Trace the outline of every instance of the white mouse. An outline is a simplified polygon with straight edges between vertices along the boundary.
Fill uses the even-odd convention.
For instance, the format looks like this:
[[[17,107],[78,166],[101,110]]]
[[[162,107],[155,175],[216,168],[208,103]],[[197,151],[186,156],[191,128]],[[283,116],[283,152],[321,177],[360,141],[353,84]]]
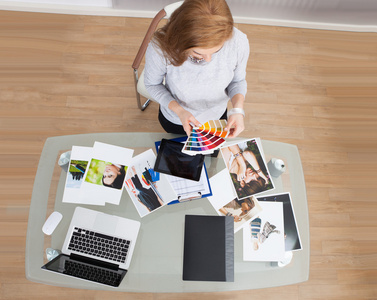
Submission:
[[[42,228],[42,231],[47,235],[51,235],[55,229],[62,219],[62,214],[56,211],[54,211],[47,219],[44,224]]]

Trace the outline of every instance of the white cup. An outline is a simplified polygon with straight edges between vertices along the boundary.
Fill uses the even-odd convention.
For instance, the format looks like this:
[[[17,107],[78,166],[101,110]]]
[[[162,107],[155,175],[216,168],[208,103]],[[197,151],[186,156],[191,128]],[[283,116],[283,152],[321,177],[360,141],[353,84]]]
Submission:
[[[272,158],[268,163],[267,165],[270,173],[272,177],[278,177],[285,172],[286,168],[284,161],[280,159],[274,158]]]
[[[58,165],[64,170],[67,172],[68,170],[68,166],[70,161],[71,151],[67,151],[67,152],[62,153],[58,161]]]

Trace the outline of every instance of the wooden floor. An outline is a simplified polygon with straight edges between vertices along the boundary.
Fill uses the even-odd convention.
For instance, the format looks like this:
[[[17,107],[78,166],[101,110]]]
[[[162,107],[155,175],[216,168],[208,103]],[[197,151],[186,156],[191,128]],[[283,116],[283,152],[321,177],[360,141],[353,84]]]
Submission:
[[[29,204],[39,157],[46,137],[61,135],[100,132],[163,131],[157,120],[157,105],[153,104],[141,113],[136,105],[131,66],[132,61],[149,23],[148,19],[44,14],[0,11],[0,268],[0,299],[238,299],[377,299],[377,49],[377,34],[344,32],[247,25],[237,26],[248,35],[251,46],[251,54],[247,70],[248,92],[245,108],[247,112],[245,137],[256,137],[296,144],[300,152],[305,175],[310,217],[311,247],[310,277],[308,281],[297,285],[257,290],[218,293],[182,294],[131,294],[78,290],[48,286],[26,281],[24,269],[24,253]]]

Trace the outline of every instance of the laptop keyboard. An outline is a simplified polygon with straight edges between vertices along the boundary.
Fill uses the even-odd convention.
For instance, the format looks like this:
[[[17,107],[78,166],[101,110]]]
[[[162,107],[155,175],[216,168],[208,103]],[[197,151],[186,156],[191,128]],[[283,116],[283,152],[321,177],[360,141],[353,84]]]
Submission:
[[[65,274],[84,279],[116,287],[120,284],[122,278],[121,274],[107,270],[87,265],[79,262],[67,261],[66,260],[64,268],[65,268],[64,273]]]
[[[73,250],[80,253],[87,254],[101,258],[107,259],[111,260],[115,262],[124,263],[130,246],[130,241],[123,239],[110,236],[99,233],[81,228],[75,227],[73,232],[71,238],[68,248],[69,250]]]

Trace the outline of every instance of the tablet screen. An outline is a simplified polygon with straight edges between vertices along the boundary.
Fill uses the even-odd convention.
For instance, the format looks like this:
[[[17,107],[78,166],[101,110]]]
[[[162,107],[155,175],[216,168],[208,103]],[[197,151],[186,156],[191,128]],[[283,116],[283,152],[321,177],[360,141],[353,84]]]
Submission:
[[[155,164],[154,170],[158,172],[175,176],[193,180],[199,181],[201,172],[203,165],[204,160],[204,156],[200,154],[193,156],[182,153],[183,143],[165,139],[162,139]]]

